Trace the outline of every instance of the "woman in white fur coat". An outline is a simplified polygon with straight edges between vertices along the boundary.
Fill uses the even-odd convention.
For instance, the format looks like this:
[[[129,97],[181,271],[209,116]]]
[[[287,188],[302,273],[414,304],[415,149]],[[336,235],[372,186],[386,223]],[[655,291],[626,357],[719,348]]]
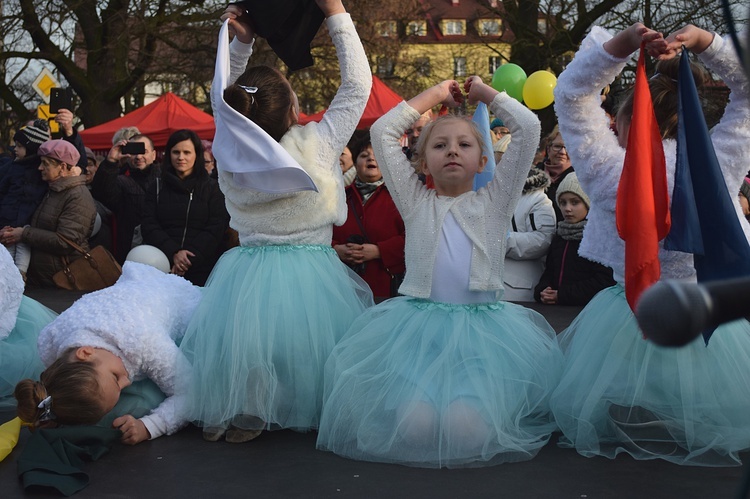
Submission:
[[[47,367],[38,380],[26,379],[17,384],[15,395],[18,402],[18,416],[24,421],[38,427],[58,425],[96,424],[116,406],[123,390],[133,382],[148,378],[168,397],[148,414],[138,419],[128,414],[114,419],[113,426],[121,429],[123,443],[133,444],[177,431],[187,423],[182,402],[190,369],[176,343],[181,338],[201,296],[201,290],[180,276],[166,274],[150,266],[127,261],[123,267],[123,274],[113,286],[85,295],[42,330],[37,341],[41,359]]]
[[[231,219],[230,226],[239,232],[240,246],[223,254],[206,283],[205,296],[180,346],[194,367],[188,400],[189,418],[202,426],[205,440],[240,443],[254,439],[264,429],[288,428],[303,432],[318,427],[322,403],[323,367],[332,349],[356,317],[374,301],[366,283],[341,262],[331,246],[333,224],[342,225],[347,215],[339,157],[360,119],[369,96],[372,80],[367,58],[352,21],[340,0],[316,0],[326,17],[325,22],[336,49],[341,70],[341,86],[320,122],[297,126],[298,104],[287,78],[274,68],[259,65],[246,69],[255,35],[238,7],[230,4],[223,17],[236,35],[228,49],[221,33],[212,101],[217,119],[217,133],[213,151],[218,160],[219,180]],[[314,182],[318,190],[286,193],[279,191],[264,192],[243,185],[235,174],[241,166],[260,162],[280,146],[284,157],[291,156]],[[221,62],[230,58],[231,69],[223,95]],[[229,154],[243,147],[251,133],[257,134],[244,154]],[[235,127],[222,128],[224,121],[234,120]]]

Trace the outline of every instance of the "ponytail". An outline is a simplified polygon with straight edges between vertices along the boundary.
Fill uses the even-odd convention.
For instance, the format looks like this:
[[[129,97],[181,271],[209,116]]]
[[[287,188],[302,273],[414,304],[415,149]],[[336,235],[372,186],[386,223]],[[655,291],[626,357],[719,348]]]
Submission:
[[[50,426],[55,424],[76,425],[88,425],[97,423],[105,414],[100,395],[101,391],[94,366],[90,363],[71,360],[74,350],[69,350],[42,373],[38,382],[27,378],[16,385],[14,395],[18,403],[17,414],[20,419],[35,428]]]
[[[223,96],[228,105],[252,121],[278,142],[291,127],[290,113],[294,104],[291,86],[284,76],[277,69],[266,66],[254,66],[246,70],[233,85],[228,86],[225,90]]]

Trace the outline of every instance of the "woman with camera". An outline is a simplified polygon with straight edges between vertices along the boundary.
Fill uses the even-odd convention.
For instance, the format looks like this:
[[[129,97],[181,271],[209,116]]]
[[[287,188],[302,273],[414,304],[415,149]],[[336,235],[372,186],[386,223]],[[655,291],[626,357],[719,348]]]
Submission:
[[[368,283],[377,302],[396,295],[405,271],[404,253],[405,230],[403,221],[384,183],[382,175],[374,155],[369,132],[351,145],[356,175],[354,182],[346,188],[348,215],[346,222],[341,227],[334,227],[332,244],[340,259],[358,273]]]
[[[171,272],[184,277],[196,285],[204,285],[219,256],[222,237],[228,226],[229,217],[224,204],[224,199],[217,182],[209,177],[204,165],[203,145],[195,132],[184,129],[174,133],[168,138],[161,176],[148,188],[142,225],[143,242],[161,249],[170,260]]]

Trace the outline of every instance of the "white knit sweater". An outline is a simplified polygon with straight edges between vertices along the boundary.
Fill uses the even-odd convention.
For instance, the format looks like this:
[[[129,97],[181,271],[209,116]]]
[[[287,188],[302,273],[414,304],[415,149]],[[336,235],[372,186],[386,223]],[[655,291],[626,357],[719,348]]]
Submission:
[[[499,294],[503,288],[502,279],[507,234],[513,213],[539,142],[540,124],[535,114],[506,94],[501,92],[491,103],[490,108],[494,115],[502,119],[514,138],[496,169],[494,179],[483,188],[454,197],[438,196],[435,191],[424,186],[402,151],[400,141],[402,135],[421,115],[404,101],[377,121],[371,128],[372,145],[390,192],[406,226],[405,258],[407,271],[404,281],[399,290],[402,294],[427,299],[431,291],[435,260],[441,228],[446,214],[450,211],[461,228],[473,243],[469,284],[469,291],[495,291]]]
[[[131,380],[150,379],[168,396],[151,414],[141,418],[153,439],[165,433],[171,435],[187,423],[181,412],[181,399],[187,387],[181,381],[185,379],[187,362],[174,341],[184,335],[188,323],[201,297],[200,289],[181,277],[164,273],[150,266],[127,261],[123,267],[123,274],[113,286],[83,296],[40,332],[38,346],[43,363],[48,366],[70,349],[85,346],[104,349],[116,355],[122,360]]]
[[[4,245],[0,245],[0,340],[7,338],[12,330],[14,329],[24,290],[24,284],[23,279],[14,262],[12,257]]]
[[[581,256],[611,267],[618,282],[624,282],[624,241],[617,234],[615,212],[617,190],[626,151],[618,145],[617,139],[609,128],[609,121],[601,107],[600,90],[620,73],[627,59],[615,58],[604,50],[603,44],[613,36],[602,28],[594,27],[582,44],[574,59],[560,76],[555,91],[555,109],[568,152],[582,187],[592,200],[588,220],[579,252]],[[699,56],[706,66],[719,75],[731,90],[730,101],[720,122],[712,131],[711,137],[727,186],[746,236],[750,239],[750,228],[742,215],[737,196],[742,181],[747,172],[750,155],[750,100],[748,83],[732,44],[716,35],[711,46]],[[695,277],[692,255],[660,249],[661,278],[685,279]],[[676,141],[669,139],[663,142],[670,196],[674,185],[676,158]]]
[[[333,224],[342,225],[347,215],[342,176],[338,159],[360,120],[370,94],[372,78],[368,61],[349,14],[338,14],[327,19],[326,23],[336,49],[341,71],[341,86],[320,123],[312,122],[304,126],[294,126],[285,134],[280,143],[310,176],[318,188],[318,192],[307,191],[284,195],[263,193],[239,186],[234,182],[230,173],[220,171],[219,182],[225,196],[227,209],[231,217],[230,226],[238,231],[241,245],[248,246],[291,244],[307,244],[330,245]],[[231,69],[230,82],[235,82],[246,66],[252,51],[252,44],[244,44],[235,39],[230,45]]]

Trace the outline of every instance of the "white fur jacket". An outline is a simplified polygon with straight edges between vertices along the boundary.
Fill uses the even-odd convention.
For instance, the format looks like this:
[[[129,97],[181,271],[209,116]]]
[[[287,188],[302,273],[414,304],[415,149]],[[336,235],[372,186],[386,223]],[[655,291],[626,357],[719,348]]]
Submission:
[[[503,288],[502,280],[507,234],[512,216],[539,142],[540,124],[535,114],[505,93],[498,94],[489,107],[493,114],[503,120],[514,138],[496,169],[493,180],[483,188],[453,197],[438,196],[435,190],[425,187],[402,151],[400,140],[404,133],[421,115],[404,101],[376,122],[371,129],[372,145],[387,186],[406,226],[405,256],[407,272],[399,291],[405,295],[421,298],[430,298],[434,267],[441,230],[446,215],[449,211],[473,244],[469,282],[469,291],[496,291],[499,296]]]
[[[183,382],[186,378],[187,361],[174,341],[183,337],[188,323],[201,297],[200,289],[181,277],[164,273],[150,266],[127,261],[123,267],[123,274],[113,286],[84,295],[41,331],[38,341],[39,352],[44,364],[48,366],[69,349],[85,346],[105,349],[121,358],[131,380],[150,379],[168,396],[152,413],[141,418],[153,439],[165,433],[171,435],[187,423],[181,412],[182,397],[187,387]]]
[[[304,126],[293,126],[279,142],[310,176],[318,187],[318,192],[307,191],[284,195],[263,193],[242,187],[233,182],[231,174],[219,171],[220,186],[225,195],[227,209],[231,217],[230,226],[238,231],[241,244],[245,246],[288,244],[305,244],[330,245],[333,224],[342,225],[347,215],[342,175],[338,160],[362,115],[370,94],[372,78],[368,60],[349,14],[338,14],[327,19],[326,24],[336,49],[341,71],[341,84],[336,95],[320,123],[312,122]],[[252,51],[252,44],[244,44],[235,39],[230,45],[231,70],[230,83],[235,81],[244,70]]]
[[[10,254],[4,245],[0,245],[0,340],[7,338],[15,327],[18,311],[22,300],[24,289],[24,284],[23,279]]]
[[[620,147],[614,134],[609,128],[609,121],[601,107],[600,90],[620,73],[627,59],[615,58],[604,50],[603,44],[613,36],[603,29],[595,26],[583,42],[574,59],[560,76],[555,91],[555,110],[568,151],[582,187],[592,200],[588,220],[579,252],[581,256],[612,268],[617,282],[624,282],[624,242],[617,234],[615,212],[617,190],[626,151]],[[750,239],[750,228],[743,218],[737,195],[742,181],[747,172],[750,153],[750,99],[748,82],[731,42],[716,35],[711,46],[698,56],[706,66],[722,78],[731,90],[730,101],[720,122],[712,131],[712,140],[727,186],[746,235]],[[679,252],[667,251],[661,248],[659,254],[662,278],[691,279],[695,277],[692,255]],[[663,143],[667,169],[667,178],[670,197],[674,184],[676,157],[676,140],[667,139]]]

